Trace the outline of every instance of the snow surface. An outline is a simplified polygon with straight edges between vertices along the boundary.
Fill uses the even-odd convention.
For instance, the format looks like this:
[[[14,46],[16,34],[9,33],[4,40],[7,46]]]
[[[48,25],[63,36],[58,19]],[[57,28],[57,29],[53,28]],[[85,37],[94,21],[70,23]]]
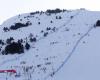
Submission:
[[[100,39],[99,36],[100,32],[100,28],[98,27],[93,27],[100,18],[100,12],[95,12],[84,10],[73,10],[71,11],[66,11],[54,14],[48,15],[48,13],[46,12],[40,12],[33,15],[29,13],[24,14],[16,16],[6,21],[1,25],[0,30],[0,39],[4,41],[5,44],[3,45],[1,49],[0,60],[0,69],[14,69],[18,72],[16,73],[0,73],[0,80],[100,80],[100,75],[99,77],[100,71],[100,64],[99,60],[100,56],[99,52],[100,52],[99,46],[100,47],[99,43]],[[16,42],[20,39],[24,40],[23,44],[24,46],[27,41],[29,43],[31,47],[29,50],[25,50],[24,53],[11,55],[12,54],[6,55],[2,55],[2,53],[7,45],[6,40],[11,37],[15,38],[14,39],[14,42]],[[12,25],[19,22],[21,23],[25,23],[29,22],[32,24],[27,27],[23,27],[15,30],[3,31],[4,27],[10,28],[11,24]],[[37,41],[35,42],[30,42],[29,37],[30,39],[30,32],[35,38],[36,36]],[[56,19],[56,16],[61,16],[61,19]],[[47,28],[48,26],[51,30],[46,30]],[[47,33],[45,37],[44,34]]]

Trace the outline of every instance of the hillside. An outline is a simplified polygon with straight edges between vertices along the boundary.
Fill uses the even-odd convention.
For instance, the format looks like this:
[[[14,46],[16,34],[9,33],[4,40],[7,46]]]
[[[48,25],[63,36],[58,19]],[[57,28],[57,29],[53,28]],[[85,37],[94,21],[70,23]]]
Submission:
[[[56,9],[54,10],[48,10],[44,12],[43,11],[39,11],[18,15],[9,19],[3,23],[0,27],[0,70],[14,70],[17,72],[4,72],[0,73],[0,78],[4,80],[66,80],[67,78],[66,74],[67,75],[72,76],[72,71],[73,67],[79,64],[82,62],[81,59],[86,60],[85,63],[83,60],[83,63],[87,65],[89,63],[88,60],[89,58],[94,59],[96,59],[96,57],[91,58],[91,55],[88,59],[86,55],[83,59],[84,54],[93,55],[94,57],[94,54],[100,56],[99,54],[96,54],[99,52],[95,52],[93,48],[96,48],[94,47],[90,47],[95,45],[96,47],[98,46],[99,48],[99,43],[94,43],[99,41],[99,38],[97,38],[100,35],[96,36],[98,33],[99,35],[100,19],[100,12],[96,12],[84,10],[83,9],[73,10],[64,10]],[[78,80],[89,80],[90,78],[87,79],[86,76],[83,79],[84,74],[81,78],[78,74],[79,77],[70,78],[69,76],[67,80],[72,80],[76,78]],[[83,66],[76,68],[77,69],[76,73],[76,75],[79,70],[81,74],[80,68]],[[74,62],[69,62],[72,60]],[[94,80],[94,78],[90,79],[92,80],[93,79]],[[95,80],[99,80],[100,78],[98,79]],[[98,41],[94,41],[97,40],[98,39]],[[68,69],[69,73],[67,71]],[[95,72],[95,71],[96,70],[92,71]],[[93,42],[94,44],[92,45]],[[89,64],[88,67],[90,66]],[[95,68],[94,66],[93,69]]]

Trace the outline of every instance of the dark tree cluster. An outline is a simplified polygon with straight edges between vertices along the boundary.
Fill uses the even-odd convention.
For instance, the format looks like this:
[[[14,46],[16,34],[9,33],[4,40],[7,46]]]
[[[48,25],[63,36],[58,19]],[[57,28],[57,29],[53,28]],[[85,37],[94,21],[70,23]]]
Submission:
[[[28,50],[30,49],[30,44],[28,43],[25,44],[25,49]]]
[[[18,53],[19,54],[24,53],[24,48],[22,44],[20,43],[14,42],[6,46],[4,51],[3,55],[11,54],[15,54]]]
[[[50,21],[50,23],[53,23],[53,21]]]
[[[35,37],[34,38],[30,38],[30,42],[36,42],[37,40]]]
[[[19,20],[22,21],[22,19]]]
[[[40,15],[44,13],[50,13],[46,15],[54,14],[62,12],[63,12],[67,11],[64,9],[62,10],[58,8],[54,9],[56,10],[51,10],[49,9],[45,12],[41,11],[31,12],[30,15],[40,14]]]
[[[41,11],[40,14],[41,15],[45,12]]]
[[[71,20],[74,16],[70,16]]]
[[[100,21],[99,19],[96,23],[96,26],[100,26]]]
[[[15,23],[15,25],[11,25],[10,29],[13,30],[14,30],[24,27],[28,27],[28,26],[33,24],[29,22],[28,22],[27,23],[23,24],[25,23]]]
[[[41,34],[42,33],[45,31],[41,30]]]
[[[40,22],[37,23],[40,25]]]
[[[43,11],[37,11],[35,12],[31,12],[30,15],[40,14],[40,15],[44,13]]]
[[[4,45],[4,44],[3,40],[0,40],[0,44],[3,45]]]
[[[37,41],[36,37],[33,37],[35,36],[31,33],[30,32],[29,38],[30,42],[36,42]]]
[[[68,10],[64,9],[62,11],[64,12]]]
[[[61,10],[57,8],[58,9],[52,10],[48,9],[46,12],[51,14],[58,13],[62,12],[62,10]]]
[[[47,31],[52,29],[49,27],[46,28]]]
[[[7,39],[6,42],[8,44],[10,44],[13,39],[14,41],[13,37],[11,37]]]
[[[31,12],[30,15],[40,14],[39,13],[41,12],[37,11],[35,12]]]
[[[18,42],[19,43],[23,43],[23,39],[19,39]]]
[[[55,27],[53,27],[52,30],[54,32],[58,29]]]
[[[56,16],[56,19],[62,19],[62,17],[60,16]]]
[[[45,38],[48,34],[48,32],[45,32],[44,35]]]
[[[10,30],[6,27],[4,27],[3,30],[5,32],[9,31]]]

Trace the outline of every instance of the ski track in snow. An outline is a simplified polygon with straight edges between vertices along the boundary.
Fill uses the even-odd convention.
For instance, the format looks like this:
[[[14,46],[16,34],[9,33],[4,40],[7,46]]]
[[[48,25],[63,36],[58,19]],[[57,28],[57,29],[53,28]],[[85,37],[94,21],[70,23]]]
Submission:
[[[63,69],[63,67],[69,60],[71,56],[72,56],[78,45],[84,37],[88,35],[90,31],[95,27],[93,26],[91,27],[90,28],[79,40],[78,40],[72,50],[66,58],[64,62],[63,60],[63,62],[59,67],[58,69],[53,72],[52,72],[47,76],[43,79],[46,80],[47,80],[50,75],[55,74],[53,76],[59,71],[60,71],[62,67]]]

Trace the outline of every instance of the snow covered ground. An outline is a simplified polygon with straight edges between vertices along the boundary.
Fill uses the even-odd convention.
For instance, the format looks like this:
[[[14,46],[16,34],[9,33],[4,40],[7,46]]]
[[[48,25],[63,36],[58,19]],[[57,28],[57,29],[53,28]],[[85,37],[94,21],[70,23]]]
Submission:
[[[99,60],[100,55],[99,52],[99,47],[100,47],[99,43],[100,39],[99,36],[100,30],[99,26],[95,26],[97,21],[100,20],[100,12],[96,12],[84,10],[55,10],[51,12],[42,12],[28,13],[16,16],[6,21],[1,25],[0,30],[0,41],[1,39],[0,48],[0,69],[3,70],[13,69],[16,70],[16,73],[8,73],[10,72],[4,73],[0,73],[0,78],[4,80],[68,80],[96,80],[94,79],[98,80],[100,79],[99,74],[100,73],[99,68],[100,65]],[[14,44],[14,43],[18,44],[19,43],[23,46],[24,50],[24,52],[20,53],[14,52],[11,50],[16,49],[20,51]],[[13,47],[11,47],[12,43],[16,48],[10,49]],[[13,40],[7,40],[11,38],[12,36]],[[26,44],[28,44],[27,48]]]
[[[99,39],[100,29],[98,28],[93,30],[88,34],[91,36],[86,36],[80,43],[77,47],[77,48],[69,60],[59,72],[54,76],[53,80],[67,80],[65,79],[72,80],[99,80],[100,78],[99,73],[100,75],[100,68],[99,70],[100,66],[100,61],[99,63],[100,59],[100,53],[99,55],[100,49],[99,50],[100,46],[99,44],[100,38]],[[83,44],[83,41],[85,41],[85,44]]]

